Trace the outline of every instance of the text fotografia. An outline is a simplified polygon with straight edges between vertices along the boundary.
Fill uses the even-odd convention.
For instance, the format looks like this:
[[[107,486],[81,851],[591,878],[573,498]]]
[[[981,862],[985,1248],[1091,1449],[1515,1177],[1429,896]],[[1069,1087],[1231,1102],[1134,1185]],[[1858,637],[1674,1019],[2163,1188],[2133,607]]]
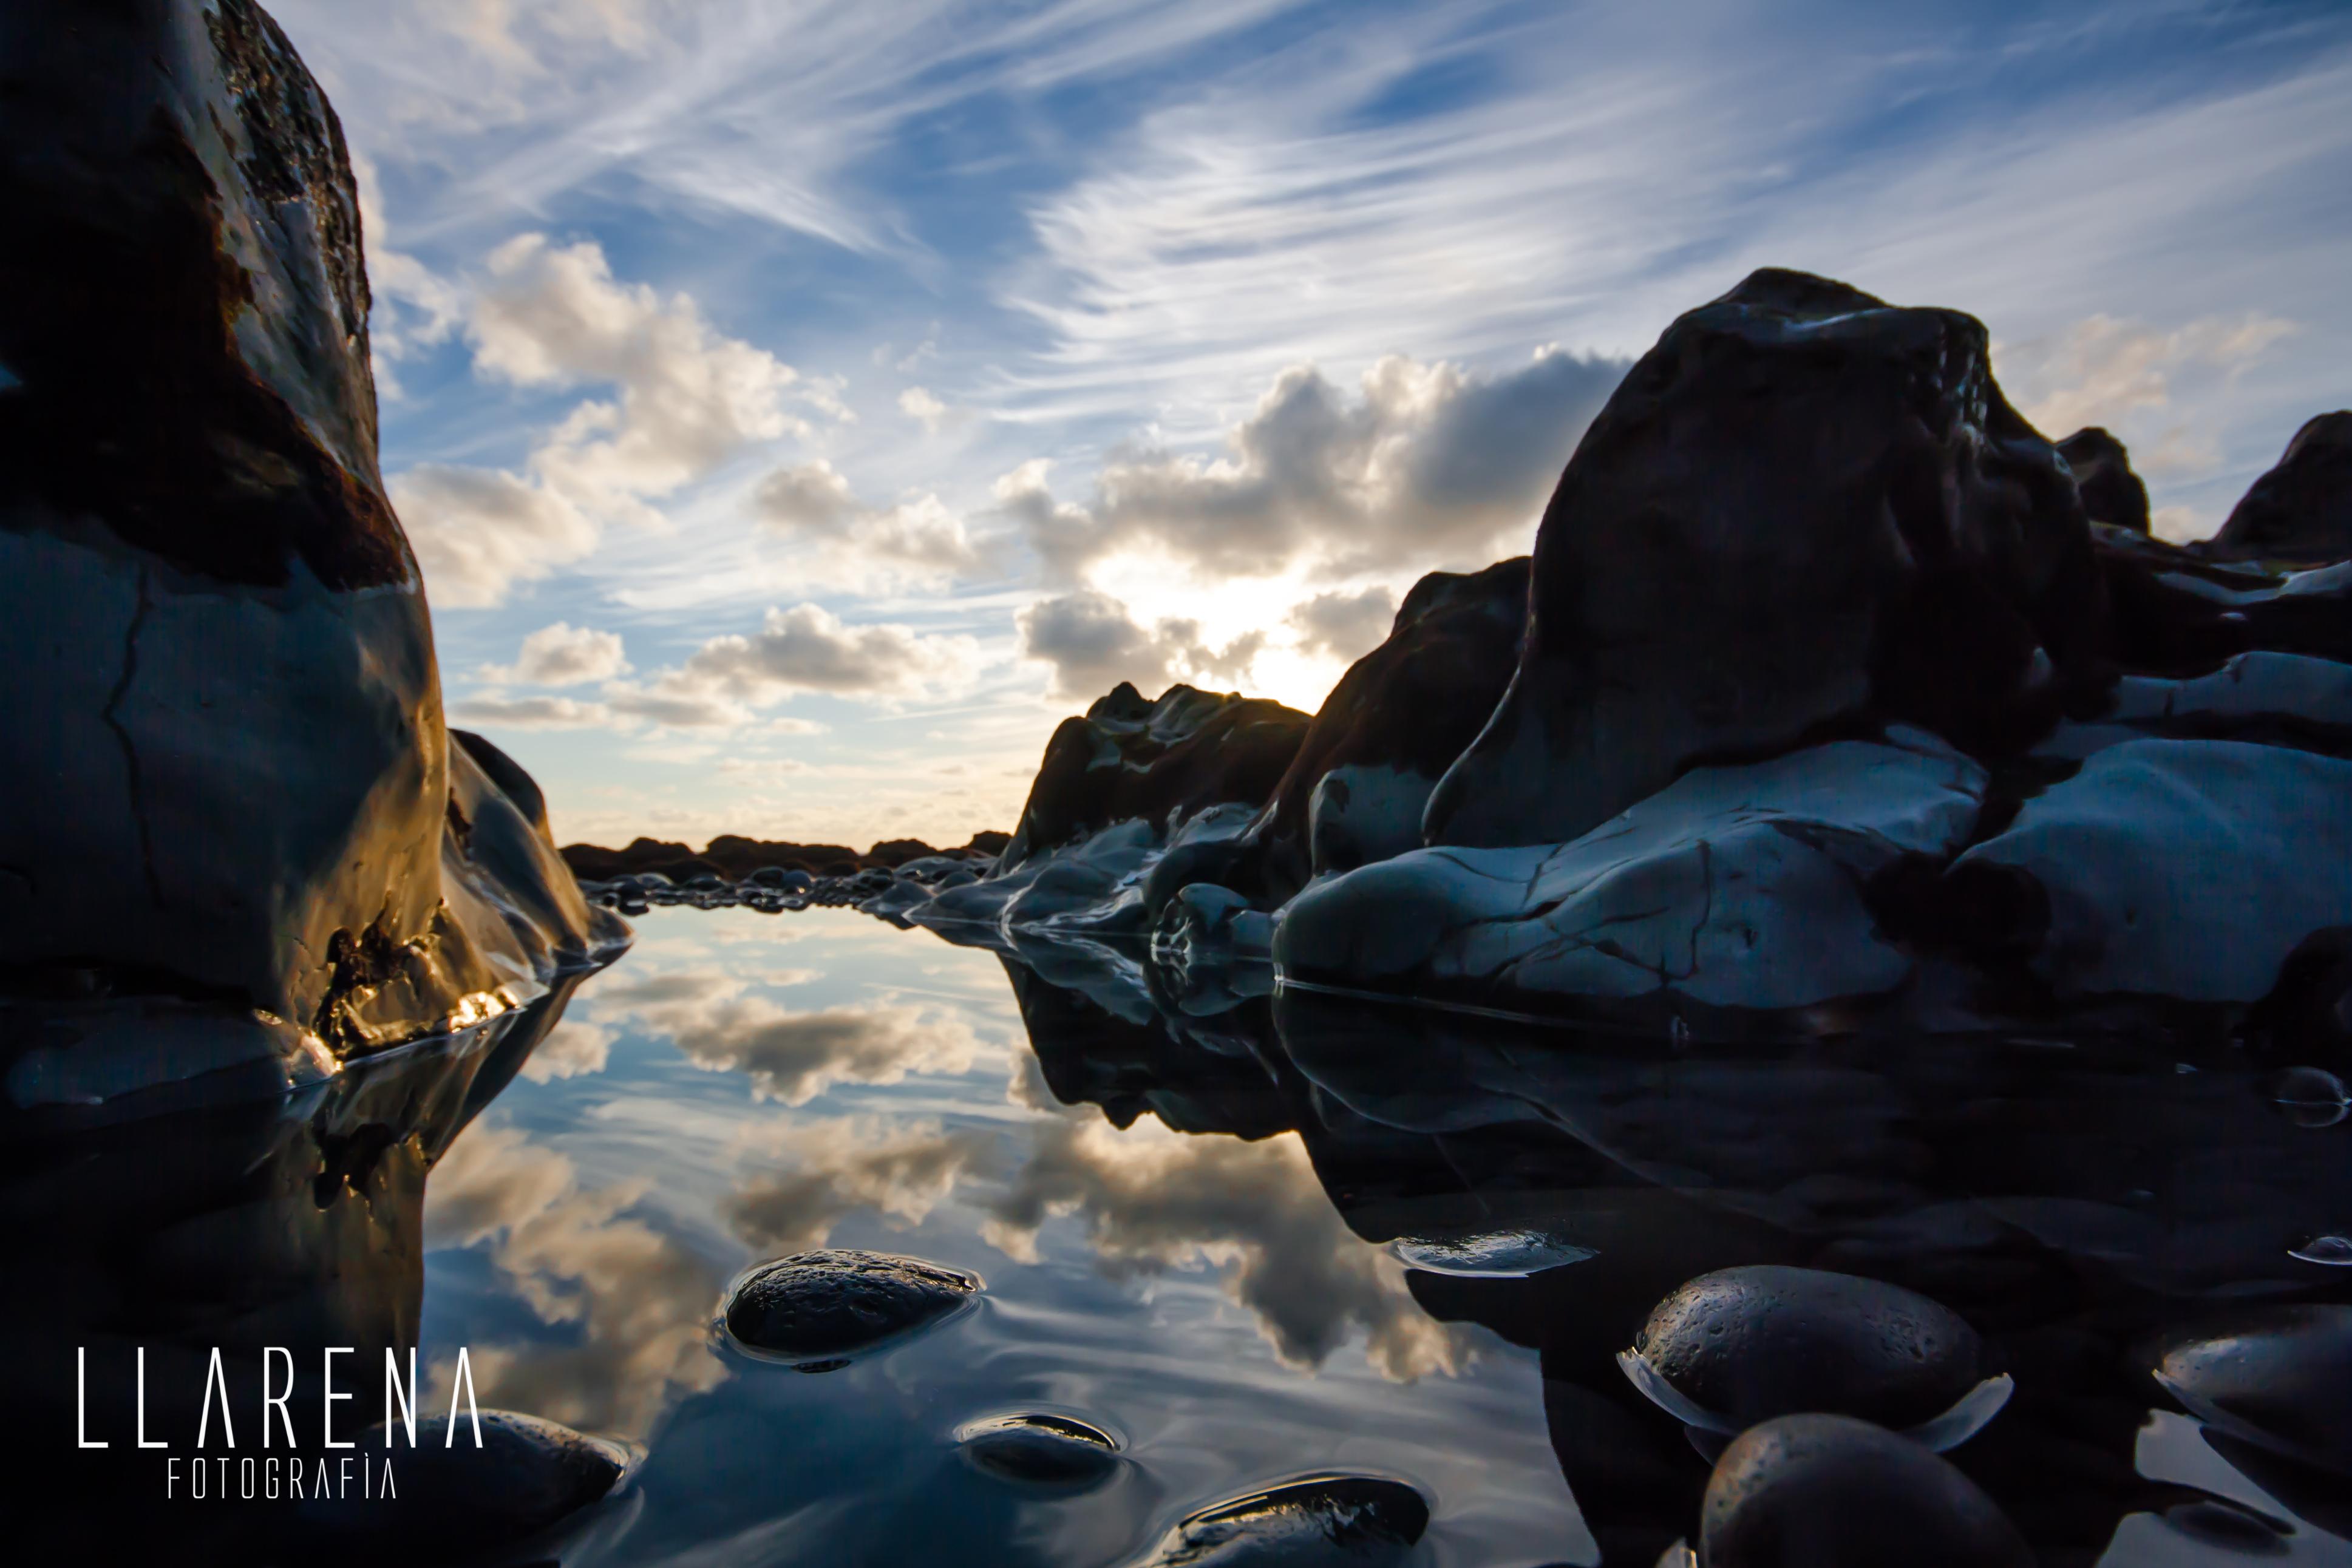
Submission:
[[[370,1451],[331,1458],[295,1452],[304,1447],[295,1429],[296,1376],[293,1353],[272,1345],[262,1352],[258,1440],[240,1445],[222,1351],[212,1348],[195,1420],[194,1441],[192,1455],[169,1454],[164,1464],[166,1499],[368,1500],[397,1496],[391,1458]],[[415,1349],[407,1351],[404,1368],[394,1351],[384,1350],[380,1419],[365,1445],[373,1451],[380,1431],[382,1449],[418,1447],[420,1397]],[[354,1377],[354,1369],[338,1358],[357,1356],[356,1347],[324,1347],[317,1395],[319,1448],[354,1451],[362,1447],[353,1414],[341,1415],[347,1435],[338,1437],[340,1404],[358,1404],[359,1395],[338,1382]],[[472,1448],[483,1447],[468,1351],[459,1348],[439,1447],[458,1447],[461,1412]],[[172,1434],[150,1437],[145,1348],[135,1350],[131,1448],[173,1451]],[[77,1348],[77,1448],[110,1449],[120,1437],[93,1435],[89,1406],[88,1351]],[[429,1416],[423,1442],[434,1440]]]

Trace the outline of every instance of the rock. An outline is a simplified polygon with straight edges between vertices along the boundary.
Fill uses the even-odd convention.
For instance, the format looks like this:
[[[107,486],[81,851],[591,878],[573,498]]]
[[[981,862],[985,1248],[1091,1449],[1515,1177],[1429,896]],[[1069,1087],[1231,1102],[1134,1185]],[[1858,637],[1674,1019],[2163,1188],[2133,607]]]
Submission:
[[[1721,1270],[1686,1282],[1658,1305],[1619,1362],[1638,1388],[1680,1419],[1711,1432],[1736,1433],[1778,1416],[1810,1412],[1846,1415],[1894,1428],[1922,1428],[1968,1398],[1985,1378],[1981,1342],[1967,1322],[1926,1296],[1881,1281],[1808,1269],[1764,1265]],[[1981,1419],[1938,1427],[1921,1440],[1932,1448],[1951,1447],[1982,1427]],[[2006,1381],[1995,1392],[2005,1401]]]
[[[2221,1432],[2342,1476],[2352,1476],[2352,1306],[2312,1303],[2247,1308],[2168,1339],[2155,1347],[2154,1379],[2189,1411]]]
[[[2121,442],[2102,427],[2092,425],[2057,443],[2057,450],[2073,474],[2087,517],[2093,521],[2125,528],[2143,536],[2150,533],[2149,508],[2145,485],[2130,467],[2126,449]]]
[[[1518,557],[1474,574],[1431,573],[1407,593],[1389,638],[1348,670],[1321,706],[1254,832],[1262,841],[1263,862],[1251,880],[1269,903],[1280,904],[1316,875],[1346,871],[1421,846],[1423,810],[1437,779],[1475,736],[1511,680],[1527,617],[1529,560]]]
[[[1402,1482],[1370,1477],[1332,1476],[1292,1482],[1213,1506],[1182,1520],[1143,1563],[1150,1568],[1240,1568],[1244,1564],[1300,1568],[1402,1563],[1426,1529],[1430,1516],[1428,1503],[1417,1490]]]
[[[2352,864],[2352,812],[2320,805],[2352,799],[2352,763],[2281,747],[2228,741],[2142,740],[2110,747],[2093,755],[2076,774],[2026,802],[2009,829],[1962,853],[1943,879],[1950,898],[1979,910],[1994,902],[1978,895],[1984,883],[2005,884],[2009,930],[1980,929],[1981,939],[2028,953],[2032,970],[2063,1002],[2126,995],[2242,1005],[2258,1001],[2278,985],[2287,959],[2314,932],[2352,925],[2352,878],[2312,874],[2312,867]]]
[[[807,871],[798,868],[787,868],[776,866],[763,866],[752,872],[749,880],[756,885],[776,889],[782,892],[803,892],[813,885],[814,879]]]
[[[1953,310],[1894,308],[1844,284],[1769,269],[1676,321],[1633,369],[1583,437],[1546,512],[1536,541],[1526,644],[1507,696],[1432,796],[1423,826],[1431,844],[1496,847],[1570,842],[1667,785],[1694,762],[1780,752],[1834,727],[1899,721],[1923,726],[1973,754],[2013,748],[2044,732],[2066,701],[2100,685],[2106,601],[2083,507],[2063,460],[2007,405],[1990,374],[1984,326]]]
[[[2352,754],[2352,664],[2268,650],[2237,654],[2211,674],[2179,680],[2132,675],[2119,680],[2105,707],[2081,722],[2063,722],[2034,749],[2038,757],[2079,760],[2120,741],[2152,738],[2240,738],[2341,756]]]
[[[1107,1432],[1072,1417],[1038,1412],[1001,1416],[968,1426],[958,1433],[964,1458],[979,1469],[1006,1479],[1044,1488],[1073,1490],[1099,1485],[1119,1469],[1118,1444]]]
[[[0,20],[0,193],[23,240],[0,250],[0,280],[13,303],[0,325],[0,580],[13,612],[0,618],[0,667],[9,671],[0,768],[13,782],[0,841],[0,945],[15,966],[100,966],[121,990],[164,991],[292,1021],[346,1051],[418,1037],[546,989],[557,967],[610,952],[623,928],[589,910],[554,859],[536,788],[495,749],[446,730],[422,581],[380,480],[358,199],[336,116],[282,33],[251,0],[158,0],[74,15],[19,7]]]
[[[1917,1444],[1861,1420],[1836,1415],[1790,1415],[1751,1428],[1732,1442],[1714,1469],[1702,1504],[1699,1558],[1705,1568],[1872,1568],[1898,1562],[1915,1568],[2029,1568],[2034,1556],[2000,1509],[1961,1472]]]
[[[2341,410],[2314,417],[2297,431],[2278,464],[2256,480],[2204,550],[2218,559],[2254,559],[2307,565],[2341,561],[2352,556],[2352,410]]]
[[[1564,999],[1653,1017],[1709,1009],[1785,1010],[1895,990],[1912,972],[1911,957],[1880,933],[1860,891],[1864,879],[1910,853],[1941,857],[1967,840],[1983,797],[1985,770],[1932,737],[1914,730],[1880,742],[1842,741],[1745,767],[1700,768],[1573,843],[1517,849],[1427,849],[1317,883],[1284,910],[1276,926],[1275,956],[1282,974],[1300,980],[1474,998],[1498,1005],[1558,1008]]]
[[[479,1418],[480,1448],[474,1447],[472,1424],[461,1410],[453,1444],[444,1447],[443,1423],[419,1419],[415,1447],[408,1446],[404,1428],[394,1427],[390,1450],[383,1448],[384,1428],[374,1427],[356,1439],[373,1465],[389,1456],[398,1490],[391,1495],[362,1501],[357,1496],[305,1504],[305,1513],[336,1536],[359,1536],[369,1558],[415,1551],[469,1555],[534,1536],[604,1498],[622,1478],[630,1458],[625,1449],[546,1419],[505,1410],[483,1410]]]
[[[976,1275],[913,1258],[846,1249],[825,1249],[787,1256],[751,1270],[732,1287],[722,1319],[732,1339],[752,1350],[795,1361],[826,1359],[863,1351],[930,1323],[971,1303],[983,1284]]]
[[[1239,803],[1253,812],[1266,800],[1295,756],[1310,721],[1308,716],[1271,701],[1202,692],[1180,684],[1150,701],[1125,682],[1079,716],[1063,721],[1050,739],[1016,831],[998,860],[994,875],[1004,877],[1034,860],[1095,839],[1105,831],[1133,821],[1148,823],[1160,839],[1209,808]],[[1214,876],[1194,875],[1185,881],[1216,881]]]

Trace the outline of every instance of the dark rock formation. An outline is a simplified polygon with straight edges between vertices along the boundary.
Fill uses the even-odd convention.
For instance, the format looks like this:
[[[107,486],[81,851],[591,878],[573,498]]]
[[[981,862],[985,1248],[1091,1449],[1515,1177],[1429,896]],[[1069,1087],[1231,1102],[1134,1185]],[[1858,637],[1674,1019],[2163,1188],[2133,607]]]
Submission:
[[[1732,1443],[1716,1467],[1702,1504],[1700,1560],[1706,1568],[1857,1568],[1897,1562],[1925,1568],[2030,1568],[2034,1555],[2000,1510],[1968,1478],[1918,1444],[1851,1416],[1793,1414],[1752,1428]]]
[[[2219,559],[2271,561],[2293,566],[2340,561],[2352,555],[2352,411],[2341,410],[2314,417],[2294,434],[2279,463],[2255,482],[2204,551]]]
[[[1281,1564],[1283,1568],[1364,1568],[1403,1561],[1426,1529],[1430,1516],[1428,1502],[1410,1485],[1380,1478],[1335,1476],[1292,1482],[1214,1506],[1190,1516],[1174,1528],[1145,1562],[1152,1568],[1216,1568],[1220,1565]]]
[[[2118,527],[2144,536],[2150,532],[2149,507],[2145,485],[2131,468],[2125,445],[2103,427],[2094,426],[2079,431],[2057,444],[2057,450],[2072,472],[2087,517],[2091,521]]]
[[[1769,269],[1675,322],[1632,371],[1582,439],[1546,512],[1537,539],[1526,643],[1509,694],[1432,797],[1424,826],[1431,843],[1485,846],[1559,843],[1578,838],[1700,761],[1771,755],[1826,733],[1900,720],[1925,727],[1972,753],[2025,745],[2102,679],[2106,601],[2074,483],[2056,451],[2010,408],[1990,373],[1986,329],[1955,310],[1896,308],[1840,283]]]
[[[96,975],[115,994],[162,993],[288,1021],[347,1050],[445,1029],[510,1002],[620,941],[624,928],[586,908],[545,843],[545,816],[526,775],[487,747],[454,753],[445,728],[422,582],[380,482],[357,196],[334,114],[277,26],[249,0],[140,0],[106,8],[15,6],[0,18],[0,197],[13,215],[0,272],[11,306],[0,321],[0,576],[13,613],[0,617],[0,767],[13,782],[0,826],[0,946],[22,978],[62,967]]]
[[[1119,1469],[1118,1445],[1107,1432],[1075,1418],[1043,1412],[1009,1416],[974,1424],[959,1432],[962,1458],[982,1471],[1018,1483],[1059,1490],[1072,1490],[1096,1486],[1108,1479]]]
[[[1349,668],[1326,698],[1253,832],[1263,844],[1257,890],[1272,904],[1283,903],[1315,875],[1345,871],[1420,846],[1422,813],[1435,782],[1478,732],[1512,678],[1526,622],[1529,561],[1518,557],[1474,574],[1432,573],[1414,585],[1400,608],[1389,639]]]
[[[918,1259],[845,1249],[828,1249],[793,1255],[751,1270],[732,1289],[722,1318],[728,1333],[739,1344],[793,1361],[817,1361],[864,1351],[924,1326],[970,1303],[982,1284],[977,1276]]]
[[[814,877],[850,876],[874,868],[895,869],[925,858],[949,854],[977,863],[991,862],[1011,840],[1008,834],[983,831],[959,850],[937,850],[918,840],[886,841],[861,852],[848,846],[764,841],[732,835],[719,835],[698,852],[687,844],[639,837],[619,851],[585,843],[567,844],[562,852],[564,861],[583,882],[608,883],[625,876],[657,875],[680,884],[698,875],[714,875],[731,882],[751,881],[762,869],[794,870]]]
[[[1672,1414],[1704,1429],[1730,1435],[1780,1416],[1814,1412],[1847,1415],[1894,1428],[1921,1428],[1950,1411],[1983,1382],[1982,1344],[1967,1322],[1932,1300],[1899,1287],[1847,1274],[1768,1265],[1719,1270],[1686,1282],[1655,1308],[1621,1362],[1630,1378]],[[1972,1434],[1983,1423],[1962,1421],[1920,1438],[1931,1448],[1947,1448]]]

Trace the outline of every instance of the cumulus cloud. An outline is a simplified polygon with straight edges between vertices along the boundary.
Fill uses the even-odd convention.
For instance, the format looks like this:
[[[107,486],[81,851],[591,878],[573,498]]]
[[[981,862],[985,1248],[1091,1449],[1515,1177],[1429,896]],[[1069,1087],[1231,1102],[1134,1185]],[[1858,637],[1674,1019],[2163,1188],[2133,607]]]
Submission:
[[[522,1076],[534,1082],[545,1082],[603,1071],[608,1061],[614,1031],[598,1025],[568,1019],[557,1025],[536,1047],[520,1070]]]
[[[830,386],[804,384],[794,370],[764,350],[715,330],[691,298],[616,280],[601,248],[592,241],[558,246],[542,235],[526,233],[495,249],[475,287],[465,324],[477,374],[530,388],[609,387],[615,395],[580,402],[537,442],[521,472],[424,465],[393,479],[392,491],[436,597],[447,605],[488,606],[501,602],[516,584],[547,575],[593,551],[604,523],[615,517],[655,527],[662,520],[650,503],[703,478],[744,447],[809,428],[783,405],[788,392],[820,408],[839,409]]]
[[[2222,455],[2211,437],[2179,423],[2160,428],[2149,416],[2170,406],[2178,382],[2185,376],[2218,377],[2228,383],[2294,329],[2291,323],[2257,311],[2240,316],[2202,318],[2168,331],[2101,313],[2085,318],[2056,336],[2014,344],[1995,344],[1996,371],[2028,420],[2054,440],[2094,423],[2143,434],[2148,444],[2133,452],[2135,468],[2152,475],[2194,476],[2220,466]]]
[[[1394,594],[1385,586],[1375,585],[1355,592],[1333,591],[1318,594],[1294,609],[1289,617],[1304,652],[1326,653],[1351,663],[1386,640],[1399,605]]]
[[[949,412],[948,406],[928,389],[920,386],[913,386],[899,393],[897,404],[903,414],[922,423],[927,433],[935,434]]]
[[[1578,437],[1622,376],[1623,365],[1544,348],[1526,368],[1505,375],[1475,376],[1449,364],[1389,355],[1368,371],[1352,398],[1309,365],[1285,371],[1213,460],[1156,449],[1115,453],[1096,474],[1092,497],[1081,505],[1056,500],[1038,463],[1025,465],[997,481],[997,497],[1052,572],[1070,580],[1104,555],[1127,549],[1160,552],[1213,576],[1268,576],[1303,560],[1339,574],[1454,560],[1484,565],[1505,537],[1522,544]]]
[[[496,683],[549,685],[568,685],[609,679],[629,670],[621,636],[615,633],[570,626],[569,622],[558,622],[527,634],[513,665],[485,665],[479,673],[483,679]]]
[[[1089,588],[1036,601],[1014,614],[1023,656],[1052,666],[1051,695],[1090,700],[1124,680],[1154,696],[1178,677],[1229,685],[1241,685],[1266,640],[1262,631],[1245,633],[1219,649],[1205,645],[1198,622],[1180,618],[1163,619],[1148,630],[1135,621],[1123,602]]]
[[[820,606],[805,602],[789,609],[771,608],[757,634],[719,636],[708,642],[676,670],[656,680],[655,689],[757,705],[802,690],[859,696],[899,696],[964,683],[977,660],[977,646],[967,637],[920,634],[902,625],[884,623],[849,627]]]
[[[598,1017],[619,1011],[651,1031],[667,1036],[688,1060],[706,1070],[740,1071],[750,1080],[756,1096],[801,1106],[840,1082],[883,1084],[900,1082],[908,1073],[967,1071],[983,1047],[964,1020],[933,1008],[877,1004],[797,1012],[747,992],[744,984],[718,972],[665,975],[601,988],[596,995]]]
[[[1358,1332],[1365,1333],[1367,1355],[1382,1374],[1398,1381],[1460,1368],[1470,1357],[1466,1340],[1428,1316],[1410,1297],[1400,1264],[1349,1231],[1318,1181],[1301,1143],[1292,1134],[1252,1143],[1230,1136],[1177,1134],[1144,1121],[1122,1133],[1098,1119],[1071,1116],[1039,1124],[1024,1164],[991,1207],[983,1235],[1010,1257],[1034,1261],[1039,1228],[1050,1215],[1076,1215],[1106,1273],[1123,1280],[1216,1265],[1225,1270],[1226,1291],[1253,1315],[1282,1360],[1305,1368],[1319,1364]]]
[[[875,1124],[861,1118],[842,1118],[794,1128],[786,1145],[792,1163],[782,1170],[764,1172],[740,1184],[725,1207],[726,1218],[738,1235],[753,1249],[781,1254],[824,1246],[839,1221],[862,1209],[876,1212],[906,1226],[919,1225],[952,1192],[959,1181],[986,1166],[995,1136],[972,1129],[946,1130],[937,1122]]]
[[[499,470],[425,463],[389,479],[388,493],[404,525],[433,599],[445,607],[485,607],[501,603],[514,585],[543,577],[590,554],[600,537],[598,526],[567,497],[525,477]]]
[[[776,470],[762,480],[754,494],[755,511],[761,522],[795,545],[794,570],[803,580],[871,588],[892,582],[932,582],[978,565],[962,521],[932,494],[916,495],[889,507],[872,507],[858,500],[845,478],[821,459]]]
[[[706,1320],[720,1282],[716,1270],[692,1251],[625,1211],[645,1196],[648,1182],[587,1188],[571,1160],[510,1127],[477,1125],[457,1139],[430,1175],[425,1212],[426,1247],[482,1247],[541,1322],[568,1327],[564,1343],[476,1344],[468,1356],[481,1403],[530,1411],[583,1428],[643,1435],[676,1396],[713,1386],[726,1372],[706,1349]]]
[[[447,709],[450,720],[479,727],[501,727],[530,729],[597,728],[612,722],[613,711],[605,703],[544,695],[515,696],[491,690],[453,701]]]

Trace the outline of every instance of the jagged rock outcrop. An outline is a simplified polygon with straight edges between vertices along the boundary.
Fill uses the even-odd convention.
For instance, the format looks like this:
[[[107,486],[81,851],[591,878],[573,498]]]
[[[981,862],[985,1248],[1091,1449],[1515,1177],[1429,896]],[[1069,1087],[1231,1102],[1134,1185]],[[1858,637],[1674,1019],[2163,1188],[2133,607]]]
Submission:
[[[2150,510],[2145,485],[2131,468],[2126,445],[2104,427],[2091,425],[2056,444],[2056,449],[2073,473],[2080,497],[2089,519],[2144,535],[2150,533]]]
[[[1677,320],[1628,373],[1570,459],[1538,531],[1525,649],[1509,693],[1432,797],[1424,826],[1429,842],[1482,847],[1567,841],[1587,832],[1698,762],[1769,756],[1829,732],[1907,721],[1977,753],[2021,747],[2102,682],[2106,602],[2081,501],[2064,461],[2007,404],[1991,376],[1985,327],[1956,310],[1897,308],[1841,283],[1769,269]]]
[[[584,882],[608,883],[625,876],[656,875],[681,883],[704,874],[743,883],[763,869],[797,870],[814,877],[851,876],[877,868],[895,871],[919,860],[946,854],[976,862],[992,862],[1011,840],[1009,834],[982,830],[962,846],[941,851],[918,840],[884,841],[861,852],[850,846],[759,840],[727,833],[714,838],[699,852],[684,843],[639,837],[619,851],[583,842],[562,847],[564,862]]]
[[[2255,481],[2207,548],[2207,553],[2221,559],[2253,559],[2292,565],[2308,565],[2342,560],[2352,554],[2352,410],[2340,410],[2313,418],[2296,432],[2278,464]]]
[[[487,746],[456,752],[445,728],[423,584],[380,480],[357,195],[336,117],[280,31],[251,0],[137,0],[103,7],[16,6],[0,16],[0,197],[13,216],[0,267],[11,307],[0,319],[0,766],[12,782],[0,825],[0,948],[22,979],[71,968],[104,989],[261,1012],[346,1050],[439,1030],[510,1003],[623,938],[624,927],[584,905],[554,856],[535,788]]]

